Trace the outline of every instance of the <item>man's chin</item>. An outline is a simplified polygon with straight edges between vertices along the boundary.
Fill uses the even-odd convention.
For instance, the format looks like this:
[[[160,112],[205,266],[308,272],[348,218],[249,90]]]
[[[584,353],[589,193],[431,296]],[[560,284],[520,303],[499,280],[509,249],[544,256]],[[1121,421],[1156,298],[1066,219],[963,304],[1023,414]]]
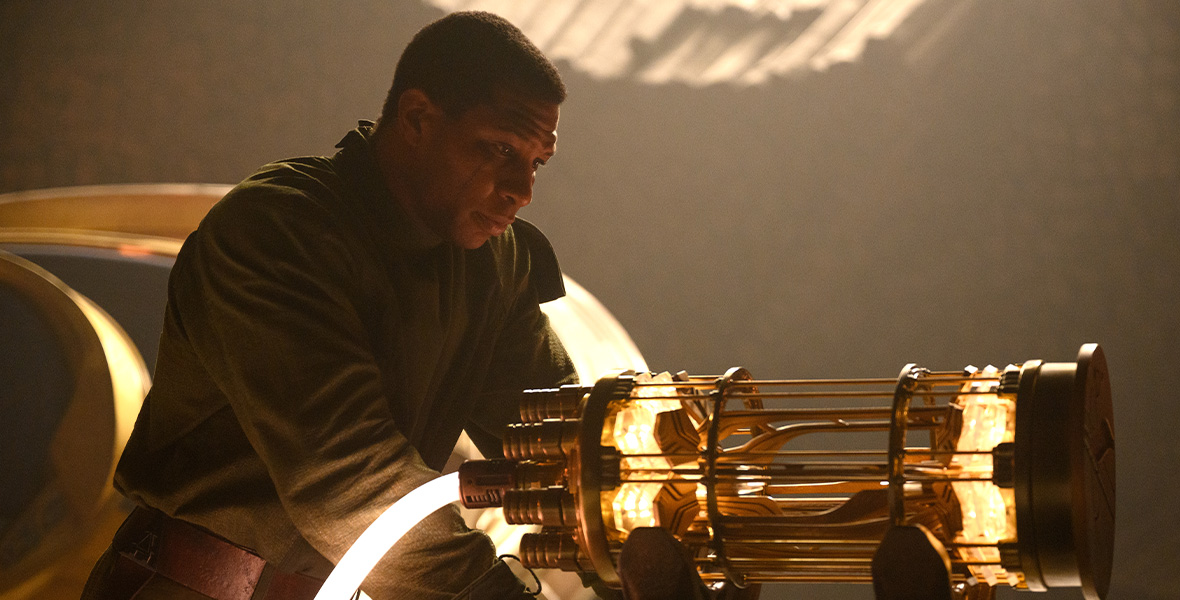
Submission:
[[[486,244],[489,239],[494,236],[489,232],[483,231],[471,231],[467,232],[462,232],[452,237],[452,243],[464,249],[471,250],[476,249]]]

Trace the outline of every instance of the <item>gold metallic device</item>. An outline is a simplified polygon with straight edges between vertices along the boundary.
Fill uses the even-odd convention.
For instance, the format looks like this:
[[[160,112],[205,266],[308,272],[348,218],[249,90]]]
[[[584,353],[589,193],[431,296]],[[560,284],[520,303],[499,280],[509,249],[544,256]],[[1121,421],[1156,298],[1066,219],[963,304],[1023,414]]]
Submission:
[[[620,372],[603,377],[592,386],[526,391],[521,404],[521,423],[511,426],[504,439],[505,460],[469,461],[460,470],[463,501],[467,507],[503,506],[508,523],[541,525],[541,531],[523,536],[520,551],[525,566],[594,572],[609,585],[619,585],[616,557],[631,531],[639,527],[664,527],[690,551],[704,582],[742,586],[764,582],[873,582],[879,599],[910,597],[990,598],[998,585],[1037,591],[1061,587],[1080,587],[1088,599],[1104,598],[1109,586],[1115,509],[1113,416],[1107,366],[1099,346],[1083,345],[1076,362],[1051,363],[1034,360],[1006,367],[936,372],[908,364],[895,379],[756,380],[737,367],[718,377]]]

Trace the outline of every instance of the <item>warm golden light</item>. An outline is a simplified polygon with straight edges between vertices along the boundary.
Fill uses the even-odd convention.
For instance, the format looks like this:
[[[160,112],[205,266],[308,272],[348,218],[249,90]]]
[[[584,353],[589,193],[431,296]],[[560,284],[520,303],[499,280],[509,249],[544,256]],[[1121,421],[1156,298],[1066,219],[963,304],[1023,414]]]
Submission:
[[[675,388],[670,385],[645,387],[635,397],[644,401],[632,402],[607,419],[613,421],[610,438],[622,456],[627,468],[635,470],[634,479],[659,479],[665,476],[660,472],[671,469],[672,461],[659,455],[661,450],[654,435],[657,414],[680,409],[682,404],[675,400],[662,401],[657,398],[676,396]],[[623,483],[611,501],[614,530],[620,539],[625,539],[628,533],[638,527],[650,527],[660,525],[654,506],[655,498],[662,487],[662,483]],[[636,375],[636,382],[672,384],[672,376],[666,372],[653,376],[647,373]],[[654,456],[627,457],[628,455],[658,455]]]
[[[954,404],[963,410],[961,431],[956,449],[960,452],[951,458],[952,468],[957,467],[960,472],[981,480],[952,483],[962,514],[962,528],[957,541],[967,545],[958,549],[959,557],[970,563],[996,563],[992,564],[969,564],[968,568],[976,579],[995,587],[1001,581],[1014,586],[1019,584],[1019,576],[1000,567],[1001,556],[996,543],[1014,540],[1016,531],[1014,499],[1010,489],[1006,492],[989,480],[994,475],[992,451],[1002,443],[1014,442],[1015,414],[1015,401],[997,396],[999,371],[991,365],[980,371],[968,367],[967,372],[983,378],[985,382],[970,382],[963,385],[962,392]]]
[[[521,560],[528,566],[594,572],[609,585],[621,584],[614,557],[635,527],[658,526],[670,532],[689,550],[704,582],[744,584],[763,582],[872,582],[898,591],[899,597],[925,597],[930,591],[905,591],[916,581],[935,581],[960,597],[985,598],[996,585],[1041,591],[1053,587],[1082,587],[1089,598],[1102,598],[1108,586],[1113,524],[1113,431],[1105,358],[1097,345],[1085,345],[1076,363],[1029,362],[1006,367],[936,372],[908,364],[896,378],[858,379],[758,380],[739,367],[717,376],[610,374],[590,387],[529,391],[521,403],[522,422],[505,435],[506,462],[467,466],[472,483],[464,498],[504,497],[514,523],[543,525],[541,531],[521,537]],[[503,481],[504,491],[490,490],[481,481]],[[1084,461],[1071,457],[1082,450],[1092,455]],[[1086,525],[1070,535],[1073,523]]]

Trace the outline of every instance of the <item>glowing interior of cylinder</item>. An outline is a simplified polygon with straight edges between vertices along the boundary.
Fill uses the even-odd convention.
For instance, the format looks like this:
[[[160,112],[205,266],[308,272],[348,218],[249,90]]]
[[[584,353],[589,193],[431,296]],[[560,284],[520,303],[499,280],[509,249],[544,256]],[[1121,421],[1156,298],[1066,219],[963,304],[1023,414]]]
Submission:
[[[656,415],[663,412],[682,408],[680,402],[673,400],[648,400],[632,403],[615,414],[610,437],[618,451],[625,456],[631,454],[657,454],[661,452],[654,434]],[[615,494],[611,503],[614,528],[623,536],[635,528],[660,525],[654,507],[655,498],[662,487],[662,483],[623,483]],[[659,457],[626,458],[626,467],[633,469],[669,469],[673,466],[668,459]],[[658,398],[675,396],[676,392],[674,385],[664,386],[645,386],[636,388],[635,398]],[[636,381],[642,383],[673,383],[671,375],[665,372],[654,376],[643,372],[636,376]],[[636,471],[630,474],[629,479],[647,478],[656,479],[664,478],[659,472]]]
[[[961,452],[991,452],[998,444],[1014,441],[1015,403],[997,396],[994,380],[967,384],[955,402],[963,409],[963,422],[957,450]],[[1001,488],[990,481],[965,481],[952,484],[961,508],[962,522],[961,541],[969,543],[992,544],[1016,537],[1013,490]],[[992,454],[956,454],[950,463],[965,477],[988,479],[993,475]],[[1019,578],[996,565],[970,565],[970,569],[975,576],[994,586],[1002,579],[1015,586]],[[999,562],[1000,557],[998,549],[994,547],[959,548],[960,557],[969,561]],[[975,373],[981,377],[994,378],[999,374],[993,365]]]
[[[404,534],[433,512],[450,503],[459,501],[458,473],[451,473],[425,483],[404,496],[384,511],[356,540],[337,564],[313,600],[349,600],[354,596],[363,581],[379,561],[400,539]],[[362,591],[361,598],[367,598]]]
[[[982,370],[968,369],[981,379],[964,386],[955,401],[963,411],[962,428],[956,449],[961,452],[982,452],[978,454],[957,454],[952,458],[950,468],[965,478],[983,480],[954,482],[952,486],[959,501],[963,527],[957,541],[974,544],[987,544],[993,547],[970,547],[957,549],[961,559],[973,562],[1000,562],[999,551],[994,545],[1002,541],[1014,539],[1016,534],[1013,490],[1001,488],[988,480],[993,475],[992,452],[1000,443],[1014,442],[1015,402],[996,395],[999,371],[992,365]],[[616,413],[604,437],[604,442],[612,442],[623,456],[629,479],[662,478],[660,470],[674,467],[666,457],[626,457],[635,454],[657,454],[661,452],[654,435],[656,416],[661,412],[683,408],[677,400],[632,402]],[[621,484],[610,503],[614,527],[622,537],[635,528],[661,525],[653,503],[663,484],[631,482]],[[642,374],[636,377],[637,382],[669,383],[668,386],[645,386],[637,388],[634,398],[655,398],[675,396],[676,390],[670,375],[662,373],[653,377]],[[1002,580],[1013,586],[1019,582],[1019,577],[997,565],[969,565],[972,575],[995,586]],[[703,488],[698,490],[698,496],[703,497]]]

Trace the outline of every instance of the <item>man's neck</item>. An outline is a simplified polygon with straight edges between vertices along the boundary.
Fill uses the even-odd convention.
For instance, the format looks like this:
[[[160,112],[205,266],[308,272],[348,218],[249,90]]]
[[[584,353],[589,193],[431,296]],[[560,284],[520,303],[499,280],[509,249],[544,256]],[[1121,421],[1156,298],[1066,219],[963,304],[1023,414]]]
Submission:
[[[371,140],[375,159],[381,178],[393,200],[405,215],[409,217],[415,229],[419,230],[423,238],[441,241],[437,234],[426,223],[411,200],[422,194],[413,176],[414,170],[408,149],[403,145],[394,126],[383,128],[379,122],[373,132]]]

